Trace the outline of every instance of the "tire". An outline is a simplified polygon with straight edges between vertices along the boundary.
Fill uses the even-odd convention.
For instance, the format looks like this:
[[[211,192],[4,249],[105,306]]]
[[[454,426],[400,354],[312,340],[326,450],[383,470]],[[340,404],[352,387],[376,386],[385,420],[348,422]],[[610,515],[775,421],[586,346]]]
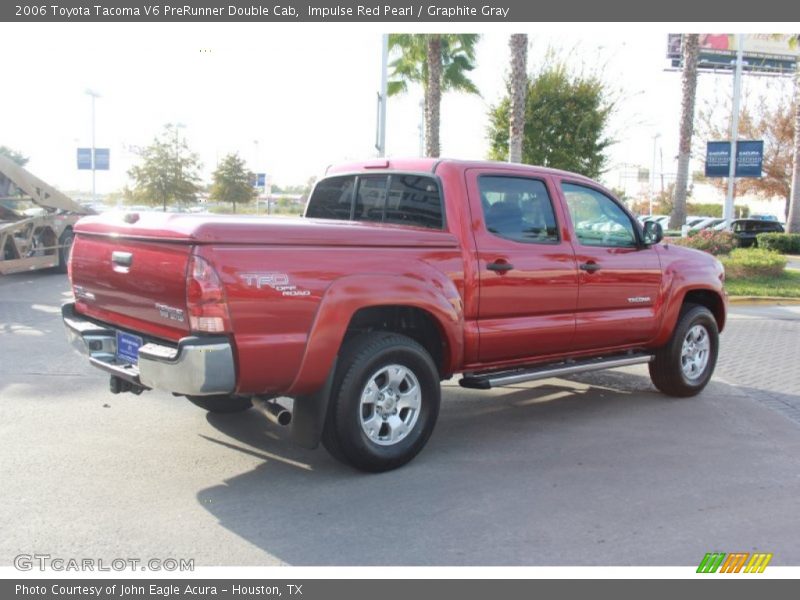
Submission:
[[[384,332],[376,332],[362,335],[346,343],[340,353],[322,439],[323,444],[333,457],[360,470],[370,472],[383,472],[397,468],[409,462],[423,449],[433,431],[438,416],[441,396],[438,371],[429,353],[419,344],[406,336]]]
[[[58,266],[56,268],[59,273],[67,273],[68,269],[68,261],[69,261],[72,244],[74,240],[74,234],[72,229],[68,227],[61,235],[58,242],[59,246],[58,252],[59,262]]]
[[[706,307],[687,303],[683,308],[670,341],[656,352],[654,360],[648,365],[652,382],[660,391],[670,396],[681,397],[693,396],[701,392],[711,379],[717,361],[719,346],[719,337],[717,323],[712,313]]]
[[[251,399],[245,396],[225,395],[211,395],[209,396],[186,396],[190,401],[197,406],[215,414],[222,414],[242,412],[252,407]]]

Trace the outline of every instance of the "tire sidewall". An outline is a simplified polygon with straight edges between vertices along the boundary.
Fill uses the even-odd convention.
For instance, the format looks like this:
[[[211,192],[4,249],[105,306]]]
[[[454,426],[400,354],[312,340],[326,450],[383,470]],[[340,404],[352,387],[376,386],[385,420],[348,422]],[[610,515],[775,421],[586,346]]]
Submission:
[[[719,346],[718,330],[716,322],[712,314],[704,307],[695,306],[684,314],[679,327],[676,331],[672,352],[672,358],[675,364],[676,375],[680,378],[681,384],[688,389],[701,390],[707,385],[713,374],[717,361]],[[710,344],[710,355],[702,377],[692,380],[688,379],[684,374],[681,363],[682,346],[687,333],[696,325],[703,325],[706,329]]]
[[[338,390],[336,405],[336,424],[343,442],[342,451],[354,462],[361,463],[366,460],[382,470],[399,466],[407,462],[419,452],[431,435],[438,416],[440,400],[440,388],[438,376],[435,366],[426,352],[409,339],[407,343],[391,345],[379,350],[368,359],[352,365],[347,371]],[[410,433],[400,442],[390,445],[380,445],[370,440],[361,425],[360,417],[362,392],[370,377],[381,368],[391,364],[401,365],[413,372],[421,388],[421,404],[420,413]]]

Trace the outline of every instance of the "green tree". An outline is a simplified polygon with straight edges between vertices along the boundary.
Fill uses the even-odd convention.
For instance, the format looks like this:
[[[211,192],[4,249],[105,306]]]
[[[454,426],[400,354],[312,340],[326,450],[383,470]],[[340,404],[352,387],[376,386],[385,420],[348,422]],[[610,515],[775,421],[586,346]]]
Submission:
[[[157,206],[161,205],[165,212],[169,203],[180,205],[196,203],[200,179],[198,172],[201,166],[198,155],[190,151],[185,139],[180,137],[178,127],[167,123],[160,135],[155,138],[152,144],[139,151],[141,163],[128,170],[128,175],[133,181],[133,189],[126,189],[126,197],[132,202]]]
[[[518,163],[522,162],[522,153],[525,119],[525,104],[528,84],[527,71],[527,61],[528,39],[527,34],[511,34],[509,41],[511,69],[509,83],[510,96],[509,137],[509,162]]]
[[[689,165],[694,127],[695,105],[696,98],[699,50],[699,34],[688,34],[683,37],[682,102],[682,109],[680,125],[678,164],[675,187],[675,192],[669,224],[670,229],[677,230],[685,223]]]
[[[255,175],[247,169],[244,161],[236,152],[225,156],[213,174],[213,179],[210,191],[210,200],[218,202],[232,202],[234,214],[238,203],[249,203],[256,197],[257,191],[253,185]]]
[[[0,155],[4,156],[14,162],[21,166],[25,166],[29,159],[20,153],[4,145],[0,145]],[[1,174],[0,175],[0,197],[8,197],[11,193],[11,182],[8,178]]]
[[[446,92],[453,91],[480,95],[477,88],[467,74],[475,68],[475,48],[480,36],[476,34],[389,34],[389,50],[398,55],[390,64],[390,79],[388,83],[388,92],[391,97],[408,91],[409,84],[417,84],[423,87],[425,111],[425,124],[426,156],[438,157],[440,153],[440,144],[439,140],[441,95]]]
[[[605,134],[614,105],[606,86],[597,76],[571,74],[563,63],[551,63],[544,66],[540,72],[529,79],[526,105],[522,162],[573,171],[595,179],[606,169],[606,149],[614,142]],[[510,120],[510,99],[507,95],[499,104],[490,109],[488,133],[491,160],[508,161]]]

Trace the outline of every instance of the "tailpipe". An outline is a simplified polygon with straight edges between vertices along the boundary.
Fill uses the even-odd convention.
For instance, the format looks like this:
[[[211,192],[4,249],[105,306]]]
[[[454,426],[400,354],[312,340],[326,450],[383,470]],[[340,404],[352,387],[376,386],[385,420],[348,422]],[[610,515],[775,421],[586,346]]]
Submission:
[[[253,397],[251,401],[254,408],[263,414],[273,423],[280,426],[288,426],[292,420],[292,413],[286,408],[274,400],[257,397]]]

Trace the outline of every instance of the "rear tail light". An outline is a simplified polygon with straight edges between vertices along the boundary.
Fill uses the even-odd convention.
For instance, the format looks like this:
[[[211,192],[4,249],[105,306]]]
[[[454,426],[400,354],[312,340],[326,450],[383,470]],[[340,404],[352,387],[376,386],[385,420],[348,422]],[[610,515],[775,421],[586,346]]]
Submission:
[[[211,333],[218,333],[231,331],[229,314],[224,289],[218,274],[208,262],[200,257],[192,255],[188,264],[186,287],[186,301],[191,331]]]

